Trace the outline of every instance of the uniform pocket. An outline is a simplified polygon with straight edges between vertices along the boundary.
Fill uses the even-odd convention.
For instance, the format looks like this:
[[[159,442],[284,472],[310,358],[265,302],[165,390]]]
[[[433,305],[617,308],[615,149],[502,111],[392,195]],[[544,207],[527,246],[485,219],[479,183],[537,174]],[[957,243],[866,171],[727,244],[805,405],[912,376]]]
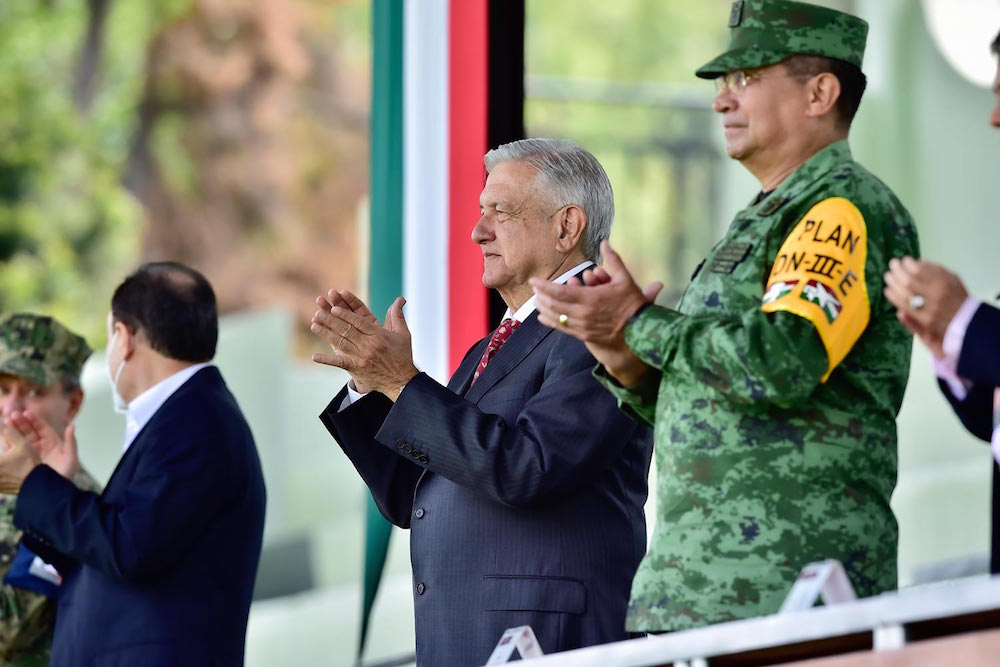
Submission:
[[[483,579],[483,589],[486,611],[534,611],[567,613],[581,615],[586,612],[586,589],[582,581],[569,578],[557,577],[503,575],[485,575]]]

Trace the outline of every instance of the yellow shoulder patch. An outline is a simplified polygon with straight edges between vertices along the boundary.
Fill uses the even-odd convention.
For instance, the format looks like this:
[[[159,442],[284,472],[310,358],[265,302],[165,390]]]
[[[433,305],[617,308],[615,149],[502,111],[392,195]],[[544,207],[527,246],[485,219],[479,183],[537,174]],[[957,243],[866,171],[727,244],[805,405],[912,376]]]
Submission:
[[[867,250],[867,227],[861,212],[847,199],[837,197],[823,200],[811,208],[795,227],[781,246],[767,281],[761,307],[764,312],[787,311],[809,320],[817,329],[828,355],[828,369],[821,381],[826,381],[832,371],[845,357],[866,328],[870,317],[870,304],[865,281],[865,265]]]

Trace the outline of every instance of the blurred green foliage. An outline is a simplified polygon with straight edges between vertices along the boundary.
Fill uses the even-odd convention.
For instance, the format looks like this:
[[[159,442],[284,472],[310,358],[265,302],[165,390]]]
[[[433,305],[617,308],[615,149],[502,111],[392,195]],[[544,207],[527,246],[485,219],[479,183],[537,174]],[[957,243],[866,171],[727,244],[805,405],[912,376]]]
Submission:
[[[136,101],[141,93],[146,46],[155,30],[187,5],[189,0],[146,3],[112,2],[105,22],[96,93],[91,108],[85,112],[76,107],[71,92],[89,20],[88,4],[82,0],[19,0],[0,3],[0,311],[31,310],[52,314],[99,346],[104,340],[104,321],[113,287],[137,263],[144,221],[142,211],[120,182],[121,169],[127,157]]]
[[[728,38],[728,21],[732,0],[618,0],[614,2],[582,3],[547,0],[526,0],[526,23],[529,37],[526,49],[527,69],[530,74],[552,75],[608,81],[695,83],[694,70],[716,55]]]
[[[659,300],[672,305],[695,267],[719,235],[713,224],[712,191],[718,165],[724,157],[716,146],[718,123],[712,110],[713,84],[696,78],[693,71],[726,48],[730,0],[619,0],[613,3],[578,3],[526,0],[526,73],[530,87],[525,112],[528,135],[570,137],[591,150],[606,168],[615,191],[616,219],[611,240],[641,283],[662,279],[666,287]]]

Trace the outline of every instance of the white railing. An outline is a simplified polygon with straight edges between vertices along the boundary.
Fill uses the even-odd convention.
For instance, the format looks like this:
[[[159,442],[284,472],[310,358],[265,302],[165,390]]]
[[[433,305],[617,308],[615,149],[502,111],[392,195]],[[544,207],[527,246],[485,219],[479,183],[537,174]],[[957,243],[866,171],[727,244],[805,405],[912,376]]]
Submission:
[[[574,650],[521,661],[526,667],[650,667],[670,664],[691,666],[709,664],[717,657],[758,656],[759,662],[747,661],[739,664],[761,664],[862,650],[892,650],[916,639],[966,632],[1000,626],[1000,576],[992,578],[986,576],[914,587],[849,603],[714,625],[698,629]]]

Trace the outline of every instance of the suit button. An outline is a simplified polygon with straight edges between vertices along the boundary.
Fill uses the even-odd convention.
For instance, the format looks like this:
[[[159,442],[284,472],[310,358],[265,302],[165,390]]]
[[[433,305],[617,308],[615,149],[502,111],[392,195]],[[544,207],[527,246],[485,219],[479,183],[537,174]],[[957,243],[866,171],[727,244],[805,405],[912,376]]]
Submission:
[[[403,449],[401,448],[403,448],[405,444],[403,440],[397,440],[395,444],[396,444],[397,448]]]
[[[421,507],[419,507],[414,510],[413,514],[414,518],[419,519],[423,518],[425,513],[425,510]]]
[[[412,448],[409,444],[404,444],[402,448],[403,452],[406,453],[410,453]]]
[[[419,450],[413,449],[411,453],[411,456],[416,459],[419,459],[422,453]]]
[[[423,595],[426,589],[425,583],[421,582],[416,585],[416,590],[418,594],[419,595]]]
[[[429,458],[427,455],[423,454],[419,457],[418,461],[425,464],[429,462]]]

